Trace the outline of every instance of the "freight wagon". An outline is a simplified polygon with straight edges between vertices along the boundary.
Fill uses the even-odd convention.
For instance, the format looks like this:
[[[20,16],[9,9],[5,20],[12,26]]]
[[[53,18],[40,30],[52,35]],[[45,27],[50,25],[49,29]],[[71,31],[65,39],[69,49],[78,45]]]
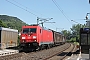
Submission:
[[[65,42],[66,39],[64,35],[59,32],[53,31],[52,29],[53,35],[54,46],[55,45],[60,45],[65,43],[66,41]]]
[[[18,30],[8,28],[0,27],[0,47],[1,49],[5,49],[10,47],[14,47],[17,46],[18,34]]]
[[[30,48],[37,48],[35,49],[39,48],[40,49],[47,48],[57,45],[55,44],[59,44],[59,45],[63,43],[65,43],[65,41],[64,37],[61,33],[53,31],[53,30],[43,28],[38,25],[31,25],[27,26],[22,26],[22,30],[20,38],[20,46],[24,49],[32,47]]]

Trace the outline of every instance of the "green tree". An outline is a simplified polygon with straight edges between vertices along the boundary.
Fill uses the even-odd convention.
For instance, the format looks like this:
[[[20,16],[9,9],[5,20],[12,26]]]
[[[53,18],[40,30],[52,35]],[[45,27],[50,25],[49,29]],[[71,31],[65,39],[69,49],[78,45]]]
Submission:
[[[16,17],[5,15],[0,15],[0,21],[1,19],[0,26],[9,28],[9,27],[13,29],[16,29],[20,32],[23,25],[29,25],[27,24],[18,18]],[[2,24],[2,22],[3,22],[3,23]]]
[[[85,23],[84,25],[80,24],[75,24],[77,25],[73,25],[71,29],[70,27],[71,30],[70,31],[64,30],[61,32],[65,35],[63,36],[66,36],[66,39],[71,42],[74,42],[79,41],[79,34],[80,28],[85,28],[86,27]]]
[[[72,31],[62,30],[64,31],[60,31],[64,34],[65,37],[66,35],[66,39],[69,40],[70,40],[71,32]]]
[[[79,39],[79,34],[80,28],[85,28],[87,26],[84,24],[85,25],[79,24],[75,25],[73,25],[72,28],[70,28],[72,32],[72,34],[71,38],[76,38],[77,42]]]
[[[4,23],[0,20],[0,27],[7,27]]]

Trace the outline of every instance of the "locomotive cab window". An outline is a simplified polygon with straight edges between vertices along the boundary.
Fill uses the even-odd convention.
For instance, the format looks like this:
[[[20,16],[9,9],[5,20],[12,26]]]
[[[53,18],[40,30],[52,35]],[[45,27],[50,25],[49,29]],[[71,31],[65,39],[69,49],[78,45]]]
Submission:
[[[23,33],[30,33],[28,32],[32,33],[36,33],[36,28],[24,28],[23,31]]]

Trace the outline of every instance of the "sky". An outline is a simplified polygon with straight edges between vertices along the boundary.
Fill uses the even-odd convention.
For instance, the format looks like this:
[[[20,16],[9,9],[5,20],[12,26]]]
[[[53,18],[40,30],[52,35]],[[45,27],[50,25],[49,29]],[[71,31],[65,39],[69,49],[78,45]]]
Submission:
[[[90,7],[89,0],[0,0],[0,15],[7,15],[16,17],[22,20],[23,21],[28,24],[36,24],[37,22],[37,18],[38,16],[41,20],[45,19],[50,21],[46,21],[49,22],[56,22],[54,23],[44,23],[44,27],[54,30],[58,29],[57,30],[57,31],[66,30],[70,30],[71,27],[72,29],[72,25],[80,23],[78,24],[86,24],[86,21],[84,20],[86,16],[86,14],[90,12]],[[52,19],[50,20],[50,18],[54,18]],[[72,20],[74,21],[71,21]]]

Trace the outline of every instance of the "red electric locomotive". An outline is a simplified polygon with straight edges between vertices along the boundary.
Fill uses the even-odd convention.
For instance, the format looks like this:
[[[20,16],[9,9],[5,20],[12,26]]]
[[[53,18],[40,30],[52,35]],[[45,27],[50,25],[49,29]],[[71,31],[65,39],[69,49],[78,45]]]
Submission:
[[[28,26],[22,26],[22,30],[20,38],[20,46],[24,48],[24,49],[27,48],[31,48],[29,47],[37,49],[38,48],[43,49],[41,48],[48,47],[48,45],[54,44],[53,43],[53,32],[50,30],[48,30],[43,28],[38,25],[30,25]]]

